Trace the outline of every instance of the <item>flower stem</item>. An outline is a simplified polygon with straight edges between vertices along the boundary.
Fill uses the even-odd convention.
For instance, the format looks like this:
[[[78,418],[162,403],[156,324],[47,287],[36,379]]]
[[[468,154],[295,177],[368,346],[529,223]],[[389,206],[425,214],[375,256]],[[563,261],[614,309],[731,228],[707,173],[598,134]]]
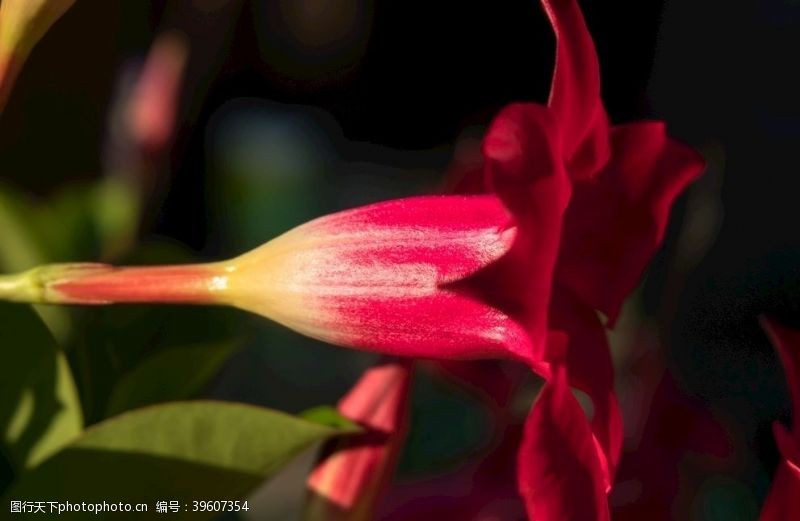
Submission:
[[[221,303],[220,294],[227,286],[227,277],[225,267],[219,264],[203,264],[168,266],[118,267],[102,264],[74,263],[45,265],[18,274],[0,275],[0,300],[36,303],[97,305],[119,303],[171,303],[202,304]]]
[[[41,293],[36,284],[31,281],[27,271],[23,273],[8,275],[0,275],[0,299],[8,301],[37,303],[41,301]]]

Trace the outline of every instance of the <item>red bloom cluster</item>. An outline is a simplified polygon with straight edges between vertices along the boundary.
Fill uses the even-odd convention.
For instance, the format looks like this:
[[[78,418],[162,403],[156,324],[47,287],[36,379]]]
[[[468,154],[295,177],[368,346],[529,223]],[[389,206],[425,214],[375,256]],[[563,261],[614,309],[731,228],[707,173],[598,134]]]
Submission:
[[[599,310],[608,318],[606,327],[612,326],[627,295],[635,288],[641,275],[662,240],[673,201],[702,170],[705,163],[694,150],[668,137],[661,122],[643,122],[611,127],[601,101],[599,68],[593,44],[576,0],[542,0],[557,37],[556,66],[548,105],[522,103],[506,106],[492,122],[484,138],[480,165],[457,165],[453,172],[456,193],[495,193],[511,211],[517,224],[517,238],[507,254],[459,287],[502,309],[528,333],[532,352],[529,365],[548,380],[527,419],[518,455],[518,485],[531,520],[600,520],[609,518],[606,496],[612,484],[621,449],[622,421],[614,390],[611,358]],[[585,391],[593,402],[594,415],[590,423],[569,387]]]

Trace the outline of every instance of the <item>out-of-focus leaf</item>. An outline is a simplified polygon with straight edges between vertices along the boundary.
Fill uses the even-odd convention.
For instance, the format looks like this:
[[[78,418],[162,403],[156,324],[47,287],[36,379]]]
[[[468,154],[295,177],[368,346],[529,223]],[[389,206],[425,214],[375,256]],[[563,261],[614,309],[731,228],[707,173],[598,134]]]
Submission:
[[[192,500],[240,500],[250,491],[276,472],[296,455],[313,444],[341,432],[333,428],[264,408],[240,404],[209,401],[195,401],[156,405],[122,414],[90,428],[78,439],[18,481],[6,495],[6,499],[29,500],[46,497],[48,501],[124,502],[146,502],[153,513],[156,501],[178,500],[187,509],[169,515],[170,519],[210,519],[217,513],[192,512]],[[142,519],[142,514],[113,513],[115,519]],[[65,519],[86,519],[84,514],[66,515]]]
[[[97,260],[98,241],[95,224],[91,212],[91,204],[92,186],[76,185],[62,190],[55,194],[38,206],[33,214],[38,233],[47,252],[47,262],[66,262],[78,260]]]
[[[340,430],[357,432],[361,429],[356,423],[341,415],[336,408],[329,406],[318,406],[301,412],[299,416],[310,421],[332,427]]]
[[[6,186],[0,186],[0,235],[3,239],[0,249],[0,272],[22,271],[43,263],[106,259],[122,253],[132,243],[139,217],[138,195],[133,188],[116,179],[106,179],[97,183],[70,187],[54,195],[46,201],[36,202],[25,194]],[[62,341],[68,337],[71,325],[66,310],[54,307],[35,306],[37,311],[57,338]]]
[[[22,271],[46,262],[50,259],[42,238],[35,225],[37,209],[32,200],[25,195],[7,186],[0,186],[0,242],[0,272],[11,272]],[[57,338],[62,339],[66,336],[69,330],[69,319],[65,310],[50,306],[35,306],[34,308]]]
[[[43,262],[47,258],[42,250],[30,220],[30,202],[6,186],[0,186],[0,235],[3,239],[0,243],[0,269],[11,272],[25,270]]]
[[[121,179],[110,177],[97,185],[92,196],[92,211],[99,242],[101,259],[113,259],[126,252],[134,241],[141,215],[140,194],[137,188]]]
[[[110,407],[109,401],[119,380],[154,354],[181,346],[229,344],[235,336],[240,340],[242,335],[236,325],[243,315],[236,310],[220,307],[126,305],[79,309],[76,321],[79,333],[67,350],[81,386],[81,392],[87,424],[91,424],[106,418]],[[123,259],[120,263],[133,265],[186,263],[195,260],[190,254],[174,244],[159,242],[147,244],[133,255]],[[194,369],[194,361],[190,359],[186,361],[188,371]]]
[[[122,377],[115,386],[108,403],[107,416],[112,416],[124,411],[159,402],[188,399],[194,397],[217,373],[233,351],[235,345],[232,341],[214,344],[175,347],[156,352]]]
[[[65,357],[46,328],[27,305],[0,303],[0,397],[0,429],[2,433],[3,451],[16,471],[31,467],[44,459],[80,434],[83,422],[80,404],[74,381]]]
[[[131,243],[138,224],[140,207],[138,201],[139,194],[135,188],[121,180],[111,178],[92,183],[72,186],[62,190],[43,201],[35,201],[23,193],[8,186],[0,186],[0,229],[5,242],[0,248],[0,263],[4,270],[15,271],[26,269],[45,262],[63,262],[81,260],[97,260],[113,254],[122,254]]]
[[[232,324],[239,315],[237,310],[226,308],[208,308],[193,306],[138,306],[115,306],[99,309],[94,308],[82,310],[79,321],[81,334],[76,344],[70,350],[70,359],[82,384],[81,390],[84,401],[84,411],[88,425],[105,419],[109,410],[118,406],[110,404],[119,381],[142,364],[152,356],[181,346],[218,345],[231,344],[234,337]],[[198,369],[193,358],[185,359],[186,371],[193,371]],[[160,377],[160,381],[145,385],[159,385],[159,393],[168,391],[167,384],[161,385],[164,379]]]

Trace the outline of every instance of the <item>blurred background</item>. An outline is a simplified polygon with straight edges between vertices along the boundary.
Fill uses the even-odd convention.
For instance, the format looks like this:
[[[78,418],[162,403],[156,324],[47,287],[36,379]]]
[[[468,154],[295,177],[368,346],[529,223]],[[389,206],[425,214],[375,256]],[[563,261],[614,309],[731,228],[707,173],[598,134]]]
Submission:
[[[553,35],[536,0],[506,0],[493,3],[347,0],[219,0],[131,1],[79,0],[35,48],[0,118],[0,195],[9,207],[22,207],[26,222],[46,246],[6,248],[3,270],[20,269],[33,261],[107,260],[142,263],[221,259],[243,252],[310,218],[364,203],[440,189],[448,163],[474,154],[483,129],[502,105],[515,100],[545,101],[552,74]],[[800,217],[797,145],[800,138],[800,89],[791,50],[800,48],[800,2],[793,0],[646,1],[581,3],[599,52],[606,106],[614,123],[650,118],[665,119],[672,135],[697,147],[708,160],[708,171],[676,205],[666,242],[612,337],[627,430],[625,454],[613,500],[615,519],[638,519],[660,510],[666,519],[755,520],[779,458],[770,432],[773,420],[788,422],[790,405],[782,370],[756,319],[765,313],[800,328]],[[220,309],[126,307],[77,311],[68,322],[51,310],[45,320],[68,350],[88,424],[136,406],[117,384],[160,349],[190,349],[183,370],[204,374],[190,394],[259,404],[292,412],[337,401],[375,357],[320,344],[245,313]],[[397,477],[401,491],[389,498],[398,505],[418,482],[455,474],[492,444],[491,413],[473,393],[424,369],[417,374],[410,434]],[[287,519],[302,496],[302,470],[290,471],[254,497],[277,519]],[[174,89],[173,102],[147,110],[148,89]],[[0,210],[0,237],[14,239]],[[162,129],[157,123],[173,115],[175,123]]]

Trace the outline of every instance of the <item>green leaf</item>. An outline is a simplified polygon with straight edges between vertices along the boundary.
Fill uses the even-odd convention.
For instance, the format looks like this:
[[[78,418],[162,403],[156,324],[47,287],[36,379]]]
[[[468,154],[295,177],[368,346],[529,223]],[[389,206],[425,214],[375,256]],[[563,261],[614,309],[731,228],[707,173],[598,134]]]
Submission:
[[[80,403],[72,375],[65,357],[44,325],[27,305],[0,303],[0,330],[2,334],[0,345],[0,425],[3,450],[17,473],[38,463],[76,437],[81,431],[83,422]]]
[[[0,236],[3,240],[0,244],[0,272],[11,272],[22,271],[51,260],[46,243],[36,225],[39,209],[29,197],[8,186],[0,185]],[[35,310],[59,340],[68,336],[70,328],[69,318],[66,310],[51,306],[34,306]]]
[[[156,405],[125,413],[88,428],[81,437],[19,480],[4,498],[7,506],[9,500],[36,500],[84,502],[145,502],[154,511],[156,501],[179,501],[182,507],[188,505],[187,511],[171,514],[170,519],[212,519],[215,513],[191,512],[192,500],[239,500],[276,472],[296,455],[314,444],[340,432],[336,429],[268,409],[242,404],[211,401],[193,401]],[[141,519],[143,515],[114,513],[114,519]],[[73,514],[65,519],[85,519],[86,514]]]
[[[80,383],[86,421],[91,424],[107,418],[110,407],[117,411],[127,408],[108,404],[119,382],[152,356],[182,346],[216,345],[220,346],[238,344],[243,335],[240,325],[243,317],[239,311],[223,307],[125,305],[81,308],[75,312],[76,333],[65,347]],[[187,250],[173,243],[153,242],[146,244],[121,263],[134,265],[187,263],[196,260]],[[186,364],[192,369],[195,360],[187,360]]]
[[[217,373],[233,351],[235,345],[232,341],[205,345],[186,346],[171,348],[156,352],[122,377],[115,386],[108,403],[106,416],[112,416],[124,411],[160,402],[188,399],[200,392]]]
[[[97,232],[91,212],[91,203],[92,185],[70,186],[56,193],[36,208],[36,212],[32,214],[34,223],[48,256],[47,262],[69,262],[77,260],[97,260],[98,245]]]
[[[41,203],[35,201],[23,193],[8,186],[0,186],[0,237],[4,237],[0,249],[0,271],[12,272],[20,271],[49,262],[65,262],[79,260],[97,260],[102,256],[123,251],[130,243],[134,235],[138,214],[134,206],[135,194],[114,180],[103,180],[96,183],[70,187],[57,193]],[[57,338],[62,341],[70,336],[73,327],[66,309],[53,307],[35,306],[36,310]]]
[[[82,310],[77,323],[80,334],[69,350],[71,361],[80,381],[85,415],[89,424],[105,419],[109,410],[120,410],[121,404],[115,405],[110,404],[120,380],[125,378],[152,357],[178,347],[209,345],[224,346],[237,344],[242,333],[233,329],[240,317],[237,310],[220,307],[178,306],[111,306]],[[165,386],[165,392],[174,382],[167,381],[173,376],[159,377],[159,381],[141,384]],[[194,359],[186,359],[186,371],[194,371]]]
[[[47,262],[65,262],[79,260],[95,260],[112,258],[126,252],[134,240],[140,216],[139,196],[135,187],[119,179],[108,178],[95,182],[72,186],[58,192],[40,204],[23,193],[10,187],[0,185],[0,235],[5,239],[0,247],[0,265],[7,270],[19,271]]]
[[[358,432],[361,428],[351,420],[341,415],[337,409],[330,406],[325,405],[311,408],[305,411],[301,412],[299,416],[310,421],[328,426],[348,432]]]

